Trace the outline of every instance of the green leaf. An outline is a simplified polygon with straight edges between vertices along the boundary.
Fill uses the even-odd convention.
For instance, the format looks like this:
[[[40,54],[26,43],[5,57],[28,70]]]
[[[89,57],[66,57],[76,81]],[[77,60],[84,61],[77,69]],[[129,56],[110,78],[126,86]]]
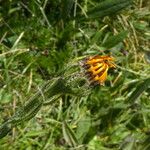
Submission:
[[[98,43],[100,40],[103,34],[103,31],[99,30],[101,31],[96,32],[94,36],[91,40],[91,43]]]
[[[11,102],[12,100],[12,94],[6,92],[5,89],[1,89],[0,92],[0,102],[1,104],[5,104]]]
[[[73,131],[66,122],[63,122],[63,126],[62,127],[64,138],[66,141],[70,146],[74,146],[78,145],[78,141]]]
[[[117,35],[109,37],[102,45],[102,47],[108,48],[108,49],[113,47],[123,41],[127,36],[128,32],[127,31],[123,31]]]
[[[79,140],[81,145],[83,143],[81,142],[85,139],[84,138],[88,133],[90,129],[91,125],[91,118],[87,116],[83,116],[85,117],[81,118],[81,120],[79,121],[76,134],[78,138],[78,142]]]
[[[36,131],[32,131],[26,132],[28,133],[24,136],[29,137],[35,137],[40,136],[45,134],[45,131],[40,131],[34,130]]]
[[[150,78],[148,78],[146,79],[138,85],[134,91],[133,92],[128,99],[128,101],[133,102],[138,98],[139,98],[140,95],[146,90],[150,87]]]
[[[101,18],[105,16],[116,14],[117,12],[127,7],[132,4],[132,0],[106,0],[102,2],[97,5],[93,8],[88,11],[87,13],[88,19],[92,19]]]
[[[74,2],[76,0],[62,0],[62,17],[65,19],[69,18],[71,15],[71,9],[73,8]]]

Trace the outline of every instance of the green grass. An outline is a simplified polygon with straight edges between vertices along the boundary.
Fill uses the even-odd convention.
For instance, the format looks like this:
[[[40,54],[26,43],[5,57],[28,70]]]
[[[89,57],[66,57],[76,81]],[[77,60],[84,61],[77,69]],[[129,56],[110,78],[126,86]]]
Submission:
[[[18,1],[16,0],[12,1],[6,0],[0,2],[0,88],[0,149],[13,150],[11,149],[28,150],[34,149],[39,150],[64,150],[68,149],[87,150],[150,150],[150,66],[150,42],[150,29],[149,25],[150,15],[149,1],[145,0],[128,0],[101,0],[100,2],[96,0],[72,0],[52,1],[44,0]],[[105,86],[90,86],[88,81],[85,76],[84,71],[80,64],[83,58],[97,54],[102,55],[112,55],[116,60],[115,62],[117,66],[115,70],[110,70]]]

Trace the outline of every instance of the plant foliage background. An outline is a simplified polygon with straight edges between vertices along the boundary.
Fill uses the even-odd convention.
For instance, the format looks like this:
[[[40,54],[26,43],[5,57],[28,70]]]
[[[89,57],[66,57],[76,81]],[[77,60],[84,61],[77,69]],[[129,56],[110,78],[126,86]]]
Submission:
[[[13,149],[24,149],[28,150],[33,149],[52,149],[56,150],[71,149],[106,150],[114,150],[118,149],[129,150],[150,150],[150,48],[150,2],[146,0],[52,0],[32,0],[28,1],[22,0],[1,0],[0,3],[0,114],[1,112],[0,121],[0,149],[12,150]],[[90,87],[80,63],[83,57],[97,55],[112,55],[116,60],[117,68],[110,71],[105,86]]]

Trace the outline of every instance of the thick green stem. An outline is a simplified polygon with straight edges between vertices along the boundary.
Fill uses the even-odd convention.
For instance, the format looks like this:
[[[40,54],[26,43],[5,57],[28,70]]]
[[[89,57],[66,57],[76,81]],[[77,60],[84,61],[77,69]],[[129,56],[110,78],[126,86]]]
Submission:
[[[11,130],[14,126],[15,127],[25,121],[32,119],[38,112],[41,108],[43,104],[46,100],[45,98],[44,98],[46,94],[47,96],[45,97],[49,97],[49,98],[58,94],[65,93],[71,93],[71,89],[70,88],[66,86],[65,82],[67,82],[64,79],[60,78],[55,78],[57,79],[53,79],[45,83],[38,92],[34,94],[31,98],[27,100],[28,102],[21,108],[10,118],[0,126],[0,138],[2,138],[8,134]]]

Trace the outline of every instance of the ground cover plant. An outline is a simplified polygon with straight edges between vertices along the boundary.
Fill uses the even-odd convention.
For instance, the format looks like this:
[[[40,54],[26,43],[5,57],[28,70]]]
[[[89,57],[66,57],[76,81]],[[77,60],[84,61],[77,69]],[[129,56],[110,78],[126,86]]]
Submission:
[[[150,2],[146,0],[45,0],[35,0],[27,1],[23,0],[19,1],[1,0],[0,3],[0,114],[0,149],[13,150],[11,149],[61,150],[71,149],[90,150],[150,150],[150,49]],[[95,83],[94,75],[94,71],[90,74],[86,63],[94,68],[93,60],[102,58],[107,58],[102,64],[105,68],[105,76]],[[105,78],[108,71],[107,80]]]

